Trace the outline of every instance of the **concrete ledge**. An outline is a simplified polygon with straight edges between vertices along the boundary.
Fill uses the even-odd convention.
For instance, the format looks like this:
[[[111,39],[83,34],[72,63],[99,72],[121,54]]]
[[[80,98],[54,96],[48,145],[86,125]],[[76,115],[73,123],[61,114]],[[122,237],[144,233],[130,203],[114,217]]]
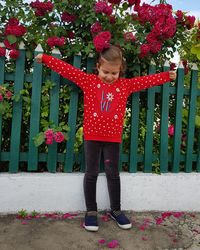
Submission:
[[[30,212],[34,210],[41,212],[48,212],[57,211],[61,212],[80,211],[84,211],[85,207],[83,189],[83,178],[84,174],[80,173],[60,173],[56,174],[46,173],[20,173],[16,174],[0,173],[0,213],[15,213],[22,209],[25,209]],[[161,175],[141,173],[134,174],[126,173],[121,173],[122,205],[122,210],[145,211],[196,211],[200,212],[200,173],[195,173],[163,174]],[[109,209],[109,200],[107,188],[106,178],[104,174],[100,174],[98,179],[97,188],[97,197],[98,207],[100,210]]]

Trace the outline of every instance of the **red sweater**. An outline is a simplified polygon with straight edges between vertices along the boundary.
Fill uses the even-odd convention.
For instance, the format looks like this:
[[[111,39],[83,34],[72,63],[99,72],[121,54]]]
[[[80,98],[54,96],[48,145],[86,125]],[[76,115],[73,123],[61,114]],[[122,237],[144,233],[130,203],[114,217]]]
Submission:
[[[121,142],[122,138],[123,122],[126,106],[127,99],[130,94],[134,92],[170,81],[169,72],[165,72],[157,74],[139,77],[135,77],[130,79],[120,78],[112,84],[107,84],[103,82],[94,74],[88,74],[59,59],[43,54],[42,60],[44,64],[64,77],[72,81],[80,87],[84,94],[84,114],[83,131],[85,140],[92,140],[112,142]]]

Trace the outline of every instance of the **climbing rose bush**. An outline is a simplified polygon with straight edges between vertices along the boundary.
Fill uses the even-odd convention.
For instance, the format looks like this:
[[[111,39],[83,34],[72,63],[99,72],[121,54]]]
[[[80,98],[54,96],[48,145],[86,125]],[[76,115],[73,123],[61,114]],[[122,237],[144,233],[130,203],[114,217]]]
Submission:
[[[30,3],[25,3],[21,0],[11,2],[7,0],[4,5],[0,4],[1,11],[0,40],[4,45],[7,50],[18,50],[20,41],[23,41],[28,51],[27,56],[33,59],[33,52],[39,42],[42,46],[44,51],[48,53],[51,49],[55,47],[59,48],[63,56],[70,57],[80,52],[85,56],[99,52],[113,44],[120,46],[124,51],[125,57],[130,58],[132,63],[137,62],[148,63],[153,59],[161,63],[167,58],[173,55],[173,51],[176,51],[176,46],[180,44],[182,40],[186,40],[188,35],[188,30],[192,29],[195,21],[195,17],[185,14],[180,10],[174,11],[172,6],[168,4],[158,4],[154,6],[138,0],[111,0],[107,1],[103,0],[95,1],[94,0],[82,1],[61,0],[41,1],[37,0]],[[0,48],[0,56],[5,56],[5,52],[2,46]],[[16,51],[10,54],[14,54],[13,58],[17,58]],[[12,6],[13,12],[8,11]]]

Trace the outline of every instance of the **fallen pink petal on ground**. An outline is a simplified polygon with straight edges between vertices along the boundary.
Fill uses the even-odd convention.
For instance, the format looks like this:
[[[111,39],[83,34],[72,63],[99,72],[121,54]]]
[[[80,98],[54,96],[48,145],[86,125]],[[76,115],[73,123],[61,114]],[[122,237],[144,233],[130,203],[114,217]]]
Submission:
[[[27,225],[28,223],[28,222],[24,220],[24,221],[21,222],[22,225]]]
[[[105,239],[101,239],[97,242],[100,244],[104,244],[106,242]]]
[[[109,215],[105,214],[107,215],[103,215],[101,218],[102,221],[106,222],[110,220],[110,219]]]
[[[144,241],[147,241],[149,239],[145,236],[143,236],[140,238]]]
[[[107,243],[108,248],[115,248],[119,246],[119,242],[116,240],[112,240],[111,242]]]

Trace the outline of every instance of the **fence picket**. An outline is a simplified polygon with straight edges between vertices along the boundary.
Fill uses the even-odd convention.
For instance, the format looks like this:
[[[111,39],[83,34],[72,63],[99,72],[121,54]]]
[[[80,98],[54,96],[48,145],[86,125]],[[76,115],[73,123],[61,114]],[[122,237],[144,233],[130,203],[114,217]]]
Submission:
[[[165,173],[168,172],[168,126],[169,108],[169,95],[170,97],[169,90],[169,83],[165,83],[161,88],[162,88],[161,93],[161,111],[160,130],[160,157],[159,155],[160,161],[160,169],[161,173]],[[167,64],[165,64],[163,68],[164,71],[168,71],[169,69],[169,65]]]
[[[73,84],[70,96],[69,112],[68,117],[68,125],[70,129],[69,134],[68,132],[69,138],[69,139],[67,142],[66,156],[65,160],[64,171],[67,172],[72,172],[73,168],[74,156],[74,148],[76,129],[76,122],[77,114],[78,102],[79,88]],[[74,55],[74,60],[73,65],[78,68],[80,68],[81,64],[81,56],[77,55],[75,57]]]
[[[32,88],[31,109],[30,124],[29,141],[28,168],[29,171],[35,171],[37,170],[38,162],[38,149],[34,144],[33,138],[39,133],[40,113],[41,94],[42,78],[42,64],[38,64],[35,60],[34,65],[33,80],[32,84]],[[42,49],[39,45],[34,52],[34,56],[39,55],[37,54],[42,53]]]
[[[187,173],[192,171],[192,165],[193,159],[192,161],[193,149],[194,139],[195,121],[196,105],[197,87],[198,75],[198,71],[197,67],[193,67],[191,75],[190,95],[189,98],[190,98],[189,107],[188,121],[187,138],[186,156],[185,167],[185,172],[187,172]]]
[[[153,150],[153,131],[154,117],[155,99],[155,89],[154,87],[147,89],[147,104],[146,123],[146,127],[145,144],[144,149],[145,147],[144,154],[144,172],[152,172],[152,168]],[[154,74],[156,70],[155,67],[155,65],[150,65],[149,72],[149,74]]]
[[[0,86],[4,83],[4,79],[5,63],[5,57],[0,57]],[[2,148],[2,116],[0,113],[0,162],[1,160],[1,156],[2,152],[1,154]]]
[[[180,160],[180,152],[181,138],[182,120],[182,107],[183,103],[184,81],[184,70],[182,64],[178,69],[177,79],[176,94],[176,103],[175,118],[175,122],[174,137],[173,148],[172,171],[175,173],[179,172]]]
[[[9,172],[13,173],[17,172],[19,167],[20,147],[21,132],[22,114],[22,99],[20,98],[21,99],[17,102],[13,102],[12,126],[11,131],[11,140],[10,153]],[[14,95],[19,94],[20,90],[22,90],[23,89],[24,81],[25,58],[25,51],[24,44],[20,44],[20,55],[16,62],[16,66],[14,86]]]
[[[49,120],[53,122],[56,126],[58,126],[59,112],[59,99],[60,81],[60,77],[56,72],[52,71],[51,74],[51,81],[56,85],[50,91],[50,111]],[[57,143],[53,143],[53,144],[48,146],[47,168],[49,171],[50,172],[56,172],[57,160]],[[57,58],[60,58],[61,56],[60,52],[57,50],[53,50],[52,55]]]
[[[138,142],[139,116],[139,99],[140,95],[139,92],[137,92],[132,94],[131,107],[131,126],[130,145],[130,153],[129,158],[130,156],[130,161],[129,171],[130,173],[134,173],[137,172],[138,156]],[[138,75],[140,75],[140,66],[138,65],[135,66]]]

